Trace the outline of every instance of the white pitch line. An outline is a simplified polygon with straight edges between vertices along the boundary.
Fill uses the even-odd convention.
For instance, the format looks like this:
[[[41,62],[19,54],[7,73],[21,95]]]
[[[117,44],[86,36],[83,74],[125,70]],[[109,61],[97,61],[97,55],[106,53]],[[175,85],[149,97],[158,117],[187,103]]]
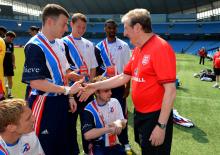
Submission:
[[[205,101],[203,100],[212,101],[216,101],[216,102],[220,100],[218,99],[208,98],[206,98],[202,97],[204,98],[199,97],[185,96],[181,96],[177,95],[176,98],[190,99],[193,100],[200,100]]]

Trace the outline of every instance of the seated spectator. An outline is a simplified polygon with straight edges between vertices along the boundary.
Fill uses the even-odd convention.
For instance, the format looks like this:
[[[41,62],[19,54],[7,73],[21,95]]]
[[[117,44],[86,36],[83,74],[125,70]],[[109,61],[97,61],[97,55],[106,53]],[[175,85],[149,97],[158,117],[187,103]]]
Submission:
[[[91,154],[98,155],[127,155],[123,146],[119,144],[118,136],[121,132],[123,128],[125,128],[127,121],[124,117],[122,111],[122,109],[118,100],[114,98],[111,98],[112,92],[111,94],[111,89],[107,89],[105,90],[97,90],[95,93],[96,99],[91,102],[86,106],[84,111],[83,114],[83,121],[82,131],[86,140],[88,140],[91,142],[89,150]],[[94,82],[101,81],[107,78],[100,76],[96,78],[95,78]]]
[[[215,79],[215,75],[213,71],[210,69],[204,69],[206,70],[202,70],[200,73],[200,80],[203,81],[211,81],[209,82],[214,81],[217,79]]]
[[[44,155],[44,153],[37,137],[34,131],[33,130],[33,125],[35,120],[32,114],[31,109],[29,109],[24,100],[20,99],[13,99],[9,100],[4,100],[0,102],[0,155]]]

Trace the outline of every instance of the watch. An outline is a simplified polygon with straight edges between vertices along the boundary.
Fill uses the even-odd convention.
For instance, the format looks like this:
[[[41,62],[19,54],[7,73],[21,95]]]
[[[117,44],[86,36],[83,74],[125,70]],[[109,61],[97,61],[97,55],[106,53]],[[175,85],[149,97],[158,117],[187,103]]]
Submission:
[[[166,128],[166,124],[164,124],[157,122],[157,124],[161,129],[165,129]]]
[[[64,95],[68,95],[70,93],[71,87],[65,86],[64,87]]]

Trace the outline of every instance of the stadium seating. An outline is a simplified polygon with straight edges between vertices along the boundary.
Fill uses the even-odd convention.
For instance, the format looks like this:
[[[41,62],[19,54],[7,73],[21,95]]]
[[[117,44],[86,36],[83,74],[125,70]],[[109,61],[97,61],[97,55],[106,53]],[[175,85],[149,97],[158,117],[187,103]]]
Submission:
[[[190,36],[198,36],[196,35],[204,36],[202,35],[211,36],[215,36],[216,34],[220,34],[220,22],[183,22],[179,23],[171,22],[169,23],[153,23],[152,28],[154,32],[162,36],[167,37],[168,41],[172,46],[176,52],[184,52],[192,54],[196,54],[199,49],[204,46],[207,50],[213,51],[210,49],[215,49],[220,46],[220,42],[216,39],[217,40],[203,39],[201,40],[193,38],[191,39],[187,38]],[[18,35],[14,42],[17,45],[25,45],[30,38],[29,34],[27,32],[30,26],[35,25],[41,27],[41,21],[23,21],[7,19],[0,19],[0,26],[5,26],[9,30],[15,31]],[[104,34],[104,23],[96,22],[89,22],[87,26],[87,31],[90,40],[96,44],[98,42],[103,39]],[[123,24],[118,24],[118,32],[122,37],[124,31]],[[177,35],[182,36],[178,39],[173,39],[172,37]],[[128,44],[132,47],[127,38],[124,38]],[[103,35],[96,35],[98,34],[103,34]],[[69,26],[69,31],[71,30]],[[171,36],[170,40],[169,38]]]
[[[192,23],[179,23],[177,24],[171,24],[169,30],[169,34],[194,34],[198,33],[199,29],[198,24]]]
[[[0,23],[1,23],[0,25],[5,27],[9,30],[11,30],[17,32],[27,32],[29,28],[29,27],[33,25],[38,26],[40,27],[41,25],[42,24],[38,21],[26,21],[12,20],[4,19],[0,19]]]

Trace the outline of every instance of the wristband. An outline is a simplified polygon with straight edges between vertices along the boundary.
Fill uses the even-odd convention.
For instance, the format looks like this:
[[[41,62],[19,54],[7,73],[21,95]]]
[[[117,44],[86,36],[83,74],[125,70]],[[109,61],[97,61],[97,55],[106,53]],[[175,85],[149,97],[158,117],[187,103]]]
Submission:
[[[70,93],[71,87],[65,86],[64,87],[64,95],[68,95]]]

